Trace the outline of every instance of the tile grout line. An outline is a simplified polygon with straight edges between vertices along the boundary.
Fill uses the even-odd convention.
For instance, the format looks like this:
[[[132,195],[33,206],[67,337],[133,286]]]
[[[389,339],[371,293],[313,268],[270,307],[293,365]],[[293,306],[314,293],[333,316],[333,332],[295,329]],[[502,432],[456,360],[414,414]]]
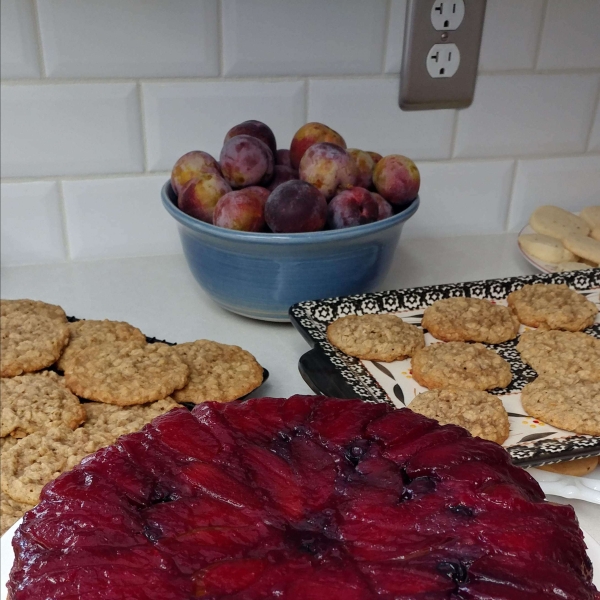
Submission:
[[[64,193],[63,182],[61,179],[56,180],[58,186],[59,196],[59,204],[61,212],[62,221],[63,237],[63,241],[65,248],[67,256],[66,262],[71,262],[72,260],[71,251],[68,233],[68,226],[67,221],[66,206],[64,197]]]
[[[534,72],[538,72],[538,66],[541,50],[543,35],[545,27],[548,9],[549,0],[544,0],[538,35],[534,57],[533,68]]]
[[[148,155],[147,132],[144,98],[141,81],[137,81],[138,105],[140,112],[140,121],[142,141],[142,153],[144,174],[148,172]]]
[[[109,180],[131,178],[141,178],[149,176],[161,176],[170,177],[170,171],[161,171],[138,172],[130,173],[120,173],[86,174],[70,176],[57,175],[49,176],[8,177],[4,177],[0,179],[1,183],[6,184],[16,184],[38,182],[56,182],[58,177],[63,182],[89,181],[96,180]]]
[[[455,156],[456,144],[458,128],[459,114],[459,110],[455,109],[454,113],[451,139],[450,148],[449,160],[453,160]]]
[[[385,14],[385,26],[383,38],[382,58],[381,65],[381,74],[385,76],[385,71],[387,58],[388,38],[389,40],[390,30],[391,15],[392,7],[391,9],[392,0],[387,0]]]
[[[224,37],[223,18],[222,11],[223,9],[221,0],[217,0],[217,31],[218,53],[218,62],[219,78],[223,79],[224,75]]]
[[[37,0],[31,0],[34,23],[38,58],[40,65],[41,78],[48,78],[45,62],[42,43],[41,23],[40,22],[38,5]]]
[[[587,137],[585,146],[585,150],[589,153],[592,153],[591,148],[592,136],[596,119],[596,115],[599,115],[598,118],[600,119],[600,81],[599,79],[598,90],[596,96],[596,101],[592,110],[592,115],[589,130]]]
[[[512,179],[509,193],[507,211],[504,226],[504,233],[508,233],[509,231],[510,215],[512,207],[514,194],[516,186],[517,174],[518,167],[520,161],[515,158],[514,162],[512,174]]]

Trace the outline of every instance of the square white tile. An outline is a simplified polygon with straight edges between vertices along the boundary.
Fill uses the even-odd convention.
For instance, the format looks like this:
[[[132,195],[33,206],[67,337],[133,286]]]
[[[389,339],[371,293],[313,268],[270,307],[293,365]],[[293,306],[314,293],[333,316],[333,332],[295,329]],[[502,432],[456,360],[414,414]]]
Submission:
[[[515,161],[503,160],[502,161],[444,162],[419,162],[418,166],[421,174],[420,207],[416,214],[405,226],[402,235],[407,238],[449,237],[453,236],[497,233],[504,232]]]
[[[600,205],[600,156],[585,156],[532,160],[519,160],[509,218],[509,230],[518,231],[527,223],[534,209],[543,205],[555,205],[573,211],[579,211],[587,205]]]
[[[142,143],[138,97],[135,83],[111,84],[2,85],[1,93],[1,111],[2,127],[0,133],[3,177],[45,176],[134,172],[143,170]]]
[[[548,5],[544,28],[542,36],[537,68],[542,69],[586,68],[600,68],[600,0],[548,0]]]
[[[27,183],[2,183],[0,193],[0,251],[3,266],[51,263],[65,261],[67,256],[64,240],[61,208],[57,182],[29,182]]]
[[[544,0],[488,0],[486,11],[479,66],[480,70],[491,71],[503,71],[517,69],[530,69],[534,68],[536,50],[541,27]]]
[[[308,120],[323,122],[337,131],[344,137],[348,146],[388,154],[404,154],[414,159],[449,158],[454,112],[449,110],[402,112],[398,105],[398,79],[350,79],[346,80],[310,80]]]
[[[68,236],[72,258],[77,260],[170,254],[181,253],[181,248],[176,224],[163,207],[160,198],[161,187],[166,182],[166,176],[148,176],[63,182],[63,186]]]
[[[591,152],[600,152],[600,101],[596,111],[595,119],[592,126],[592,130],[590,138],[588,150]]]
[[[304,82],[259,82],[151,83],[143,85],[148,163],[151,170],[170,170],[180,155],[192,150],[203,150],[210,153],[218,159],[225,135],[231,127],[246,120],[255,119],[263,121],[273,129],[280,148],[288,148],[294,134],[304,122]]]
[[[381,72],[382,64],[387,0],[326,0],[301,0],[222,0],[224,74],[229,76],[266,75],[367,74]]]
[[[38,3],[42,43],[48,75],[52,77],[150,77],[209,76],[218,75],[219,67],[217,0],[100,0],[45,0]]]
[[[385,62],[385,72],[391,74],[400,72],[402,59],[404,34],[406,10],[406,0],[391,0],[390,18],[388,23],[387,42]]]
[[[32,0],[3,0],[0,4],[0,57],[1,63],[0,70],[2,79],[36,77],[40,77],[40,68],[38,60],[38,53]]]
[[[459,112],[459,117],[455,151],[456,157],[509,156],[531,154],[552,154],[584,151],[594,109],[599,77],[594,74],[525,74],[521,75],[487,75],[479,77],[472,107]]]

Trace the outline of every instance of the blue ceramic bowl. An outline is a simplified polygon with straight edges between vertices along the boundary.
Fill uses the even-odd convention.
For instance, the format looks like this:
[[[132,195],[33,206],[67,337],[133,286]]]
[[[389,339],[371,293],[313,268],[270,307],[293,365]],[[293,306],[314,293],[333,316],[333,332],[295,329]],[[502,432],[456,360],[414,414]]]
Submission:
[[[388,271],[405,221],[415,213],[420,205],[418,197],[401,212],[387,219],[366,225],[339,230],[286,234],[239,232],[218,227],[192,218],[177,208],[176,197],[168,181],[162,189],[162,201],[165,208],[177,222],[184,253],[193,276],[213,300],[228,310],[252,318],[273,321],[288,321],[288,308],[297,302],[373,291],[380,285]]]

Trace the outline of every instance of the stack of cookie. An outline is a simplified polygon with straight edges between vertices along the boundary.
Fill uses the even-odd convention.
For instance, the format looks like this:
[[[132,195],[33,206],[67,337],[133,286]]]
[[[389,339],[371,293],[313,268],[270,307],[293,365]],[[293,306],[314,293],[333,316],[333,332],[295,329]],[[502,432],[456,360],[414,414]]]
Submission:
[[[142,332],[128,323],[109,321],[80,321],[69,323],[61,307],[30,300],[1,300],[1,465],[0,528],[3,532],[37,501],[42,487],[61,473],[73,467],[86,455],[114,442],[119,436],[138,430],[157,416],[183,403],[196,404],[210,400],[225,402],[244,396],[263,382],[263,370],[251,354],[238,347],[203,340],[172,346],[161,343],[149,343]]]

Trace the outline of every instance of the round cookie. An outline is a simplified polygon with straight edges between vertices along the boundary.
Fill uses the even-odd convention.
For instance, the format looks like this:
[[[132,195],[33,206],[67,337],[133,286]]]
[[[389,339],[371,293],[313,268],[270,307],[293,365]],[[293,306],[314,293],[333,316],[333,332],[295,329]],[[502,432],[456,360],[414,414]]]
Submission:
[[[454,424],[467,429],[471,435],[492,441],[501,444],[509,437],[509,425],[508,416],[500,399],[484,391],[449,388],[447,389],[433,390],[422,393],[415,397],[409,406],[410,409],[427,417],[437,420],[441,425]]]
[[[519,329],[519,322],[507,307],[495,304],[481,299],[461,297],[439,300],[425,310],[422,321],[422,326],[438,339],[445,341],[470,341],[497,344],[513,339],[517,336]]]
[[[2,535],[24,515],[24,513],[33,508],[33,505],[26,504],[14,501],[11,497],[0,490],[0,535]]]
[[[597,307],[582,295],[572,290],[564,284],[528,284],[522,288],[509,294],[507,301],[521,323],[531,327],[541,327],[571,331],[579,331],[592,325],[598,312]]]
[[[387,362],[404,359],[413,355],[418,348],[422,348],[425,344],[423,331],[416,326],[406,323],[399,317],[389,314],[379,315],[352,315],[339,318],[327,327],[327,335],[329,342],[346,354],[366,360],[373,360]]]
[[[463,389],[484,390],[506,387],[512,381],[512,376],[509,364],[493,351],[480,344],[470,344],[462,342],[450,342],[434,344],[418,350],[412,358],[412,376],[420,384],[428,388],[437,389],[455,387]]]
[[[595,240],[600,241],[600,225],[598,225],[593,228],[589,236]]]
[[[22,314],[18,312],[13,312],[0,317],[1,340],[0,345],[0,376],[5,377],[12,377],[26,373],[38,371],[51,365],[58,359],[69,339],[69,330],[66,324],[55,318],[34,314]]]
[[[196,404],[208,401],[227,402],[240,398],[254,390],[262,384],[264,375],[263,369],[250,353],[237,346],[222,344],[207,340],[198,340],[193,342],[180,344],[173,347],[178,356],[186,363],[190,371],[189,382],[185,387],[174,392],[172,397],[178,402],[188,402]]]
[[[600,435],[600,382],[594,382],[583,379],[577,375],[544,375],[524,387],[521,394],[521,399],[524,410],[530,415],[555,427],[581,434]]]
[[[592,381],[600,381],[600,340],[584,333],[553,330],[525,331],[518,342],[517,349],[521,354],[522,360],[529,365],[540,375],[553,374],[559,375],[568,374],[576,374],[585,379]]]
[[[67,318],[63,309],[59,306],[39,301],[24,299],[16,300],[0,300],[0,316],[8,316],[12,314],[17,314],[23,317],[33,315],[45,316],[49,318],[57,320],[62,323],[67,323]]]
[[[575,260],[574,254],[565,248],[561,240],[540,234],[523,234],[518,237],[518,242],[523,251],[534,257],[549,263],[554,264]]]
[[[594,206],[589,206],[583,209],[580,214],[581,218],[588,223],[591,228],[600,227],[600,205],[596,205]]]
[[[598,456],[579,459],[535,467],[538,469],[560,474],[572,476],[583,476],[591,472],[597,467],[599,458]]]
[[[125,322],[112,321],[108,320],[80,320],[80,321],[69,323],[70,337],[69,343],[63,352],[57,363],[58,369],[65,371],[69,360],[78,352],[86,348],[91,346],[109,342],[122,341],[137,341],[142,345],[146,345],[146,337],[139,329]]]
[[[65,373],[65,381],[68,388],[78,396],[91,400],[124,406],[147,403],[165,398],[175,390],[184,387],[188,380],[189,369],[172,347],[159,343],[142,345],[135,341],[115,342],[89,347],[77,353],[68,363]]]
[[[37,374],[29,374],[12,378],[3,378],[0,382],[0,393],[2,398],[0,436],[11,435],[18,438],[62,424],[73,430],[84,422],[86,416],[85,411],[78,399],[65,386],[62,378],[53,372],[44,372]]]
[[[590,231],[590,226],[581,218],[559,207],[553,206],[540,206],[531,215],[529,223],[536,233],[559,239],[563,239],[570,234],[575,234],[588,235]]]
[[[577,256],[594,264],[600,264],[600,241],[594,239],[588,236],[580,234],[573,234],[566,237],[563,241],[566,248]]]
[[[579,270],[585,270],[595,268],[585,263],[575,262],[564,262],[557,265],[557,272],[565,272]]]

